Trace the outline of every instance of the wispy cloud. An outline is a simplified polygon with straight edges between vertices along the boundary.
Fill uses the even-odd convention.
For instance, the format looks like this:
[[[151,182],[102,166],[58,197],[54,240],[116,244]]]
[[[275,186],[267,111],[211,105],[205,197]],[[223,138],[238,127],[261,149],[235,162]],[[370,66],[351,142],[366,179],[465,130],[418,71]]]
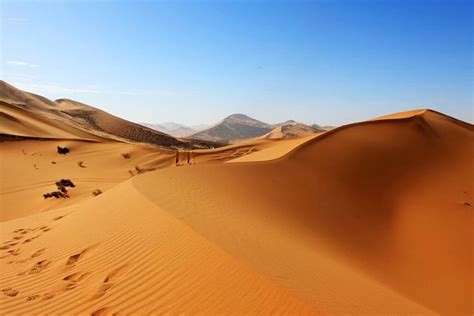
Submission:
[[[32,64],[27,62],[14,60],[11,60],[6,62],[9,66],[10,65],[24,67],[37,67],[40,65],[34,64]]]

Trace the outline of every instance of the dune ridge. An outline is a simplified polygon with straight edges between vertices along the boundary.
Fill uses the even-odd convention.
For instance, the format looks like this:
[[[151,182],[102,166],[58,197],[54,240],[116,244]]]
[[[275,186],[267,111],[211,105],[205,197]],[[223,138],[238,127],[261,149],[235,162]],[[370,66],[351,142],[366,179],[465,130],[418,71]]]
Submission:
[[[393,114],[336,128],[324,133],[289,139],[252,139],[215,149],[165,148],[134,142],[133,137],[111,130],[108,114],[74,101],[51,101],[8,86],[0,99],[3,140],[0,144],[2,181],[0,185],[0,271],[0,314],[249,314],[422,315],[437,314],[468,315],[473,313],[472,226],[474,130],[472,125],[432,110],[417,110]],[[68,199],[46,200],[42,194],[56,189],[55,182],[65,177],[76,183]],[[58,112],[74,117],[61,128]],[[57,154],[56,146],[68,147],[71,151],[65,155]],[[33,110],[39,102],[42,110]]]
[[[309,259],[307,253],[294,250],[301,241],[311,240],[314,249],[325,249],[323,253],[354,268],[372,280],[377,280],[415,303],[442,314],[468,314],[472,309],[472,285],[469,281],[472,276],[472,211],[472,173],[471,162],[473,143],[472,125],[456,124],[449,118],[432,111],[426,111],[410,118],[367,122],[340,128],[309,140],[276,160],[203,166],[184,170],[162,170],[134,179],[135,186],[149,198],[240,259],[252,263],[255,269],[280,282],[276,275],[288,275],[288,266],[297,267],[304,272],[303,262],[319,262],[315,258]],[[315,288],[321,281],[315,274],[313,280],[310,272],[298,274],[298,268],[289,279],[281,281],[301,297],[321,308],[321,292]],[[269,250],[276,237],[281,241],[285,234],[291,240],[296,233],[303,235],[293,247],[287,247],[280,255],[278,249]],[[368,287],[364,292],[371,300],[361,305],[367,308],[375,301]],[[399,304],[400,312],[414,312],[408,304]],[[277,233],[269,234],[279,222],[281,226]],[[440,254],[450,253],[449,258],[439,258]],[[392,305],[385,312],[398,309]],[[446,287],[451,289],[450,294],[445,293]],[[333,312],[327,305],[326,312]],[[197,201],[191,206],[188,201]],[[160,179],[171,179],[165,183]]]

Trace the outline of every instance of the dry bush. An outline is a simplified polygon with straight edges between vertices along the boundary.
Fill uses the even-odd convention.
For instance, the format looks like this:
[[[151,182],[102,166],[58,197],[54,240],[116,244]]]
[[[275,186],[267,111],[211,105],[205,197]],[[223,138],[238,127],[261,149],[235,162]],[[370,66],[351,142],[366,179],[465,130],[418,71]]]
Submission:
[[[85,166],[83,161],[78,161],[78,163],[79,167],[84,168],[86,168],[86,166]]]
[[[44,199],[55,197],[53,198],[69,198],[68,191],[65,187],[70,187],[74,188],[76,186],[75,185],[71,180],[67,179],[61,179],[55,183],[58,190],[56,191],[51,192],[43,194]]]
[[[135,168],[136,174],[141,174],[147,172],[153,171],[157,168],[141,168],[137,165],[133,168]],[[129,170],[129,171],[133,176],[133,171]]]
[[[95,189],[92,193],[93,196],[97,196],[103,193],[100,189]]]
[[[69,148],[65,147],[63,147],[57,146],[57,151],[60,155],[61,154],[65,155],[70,152]]]
[[[123,158],[128,159],[132,158],[131,157],[131,154],[129,153],[123,153],[121,154]]]

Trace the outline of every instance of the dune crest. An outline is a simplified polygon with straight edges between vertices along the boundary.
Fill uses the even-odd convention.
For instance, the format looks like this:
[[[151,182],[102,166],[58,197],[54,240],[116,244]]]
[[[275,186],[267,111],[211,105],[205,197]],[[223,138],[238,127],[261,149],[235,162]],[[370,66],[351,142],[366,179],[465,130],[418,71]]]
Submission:
[[[215,149],[201,148],[211,144],[182,140],[154,131],[151,135],[139,126],[78,102],[67,100],[51,101],[2,83],[0,99],[2,125],[0,203],[2,210],[0,221],[0,314],[8,314],[247,314],[337,314],[418,314],[472,314],[473,287],[472,282],[473,171],[474,129],[472,125],[431,110],[418,110],[398,113],[335,128],[323,133],[310,133],[291,123],[289,134],[297,130],[301,137],[285,137],[284,123],[277,135],[248,139]],[[67,196],[43,195],[60,189],[67,183]],[[246,117],[238,116],[236,122],[249,121]]]

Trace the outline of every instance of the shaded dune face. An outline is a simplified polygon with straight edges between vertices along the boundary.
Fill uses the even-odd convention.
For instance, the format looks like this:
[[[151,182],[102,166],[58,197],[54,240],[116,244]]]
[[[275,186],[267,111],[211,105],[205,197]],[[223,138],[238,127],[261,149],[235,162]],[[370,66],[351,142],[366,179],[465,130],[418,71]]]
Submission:
[[[215,149],[179,152],[102,139],[88,130],[121,133],[107,114],[96,109],[84,116],[85,105],[71,101],[52,102],[11,88],[7,92],[0,117],[6,132],[21,131],[32,136],[52,135],[63,139],[40,141],[32,139],[19,142],[5,141],[0,144],[4,183],[0,183],[0,202],[3,212],[0,225],[0,314],[199,314],[378,315],[473,314],[472,230],[474,130],[473,126],[432,111],[412,111],[345,126],[320,134],[285,140],[256,139]],[[56,111],[74,113],[75,125],[64,125],[40,111],[28,115],[8,99],[16,98],[32,109],[39,101]],[[68,200],[45,200],[42,195],[61,178],[71,179],[76,185]],[[71,149],[67,155],[58,155],[56,145]],[[142,137],[140,130],[130,129],[128,137]],[[248,117],[236,115],[233,123],[250,121]],[[94,134],[93,141],[70,139]],[[91,192],[99,188],[104,193],[94,197]],[[251,121],[255,128],[264,123]]]
[[[414,116],[356,124],[341,128],[312,139],[281,159],[267,162],[203,166],[174,172],[164,170],[135,179],[135,186],[151,199],[236,256],[250,262],[258,270],[272,277],[317,306],[320,301],[313,285],[291,281],[313,278],[314,270],[303,276],[295,272],[285,280],[278,280],[274,273],[285,273],[285,264],[276,263],[270,246],[273,234],[277,229],[280,242],[288,238],[290,244],[307,244],[311,252],[326,249],[326,253],[347,263],[369,278],[382,283],[408,299],[429,309],[444,314],[469,313],[472,309],[472,205],[472,154],[474,138],[472,126],[431,111],[425,111]],[[290,250],[280,258],[306,272],[303,261],[312,257],[296,250]],[[245,221],[252,222],[250,226],[242,226]]]

